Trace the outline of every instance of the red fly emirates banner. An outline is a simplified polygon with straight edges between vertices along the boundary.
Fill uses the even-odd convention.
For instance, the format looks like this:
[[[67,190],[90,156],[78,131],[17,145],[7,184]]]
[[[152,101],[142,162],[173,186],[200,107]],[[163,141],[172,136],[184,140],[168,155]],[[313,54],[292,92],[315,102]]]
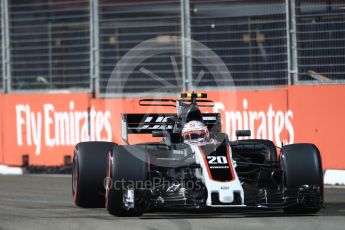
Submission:
[[[73,146],[80,141],[95,140],[101,140],[100,133],[103,129],[109,129],[110,125],[110,114],[103,114],[103,112],[97,112],[90,108],[89,94],[83,93],[81,94],[34,94],[24,95],[20,94],[14,95],[10,94],[3,96],[3,101],[2,108],[5,112],[3,115],[3,126],[2,133],[4,142],[3,143],[4,163],[10,165],[18,165],[22,164],[22,155],[28,155],[30,164],[35,165],[59,165],[63,164],[64,156],[69,155],[73,152]],[[103,120],[109,123],[101,123]]]
[[[2,123],[0,123],[2,142],[0,141],[1,152],[0,159],[7,165],[22,165],[22,155],[29,155],[30,164],[37,165],[61,165],[65,155],[72,155],[74,145],[80,141],[97,140],[114,141],[122,144],[121,131],[121,113],[175,113],[175,107],[139,107],[137,98],[129,99],[92,99],[86,94],[2,95],[0,99],[2,112],[0,116]],[[230,139],[235,140],[235,129],[252,129],[252,138],[272,139],[277,145],[305,142],[315,143],[319,148],[322,154],[324,168],[345,168],[345,153],[338,145],[345,142],[345,137],[342,133],[345,128],[345,86],[339,85],[335,86],[293,86],[285,88],[278,88],[273,90],[208,92],[209,98],[215,101],[215,107],[203,110],[206,112],[220,112],[222,117],[222,130],[229,134]],[[130,144],[153,140],[149,135],[129,135]]]

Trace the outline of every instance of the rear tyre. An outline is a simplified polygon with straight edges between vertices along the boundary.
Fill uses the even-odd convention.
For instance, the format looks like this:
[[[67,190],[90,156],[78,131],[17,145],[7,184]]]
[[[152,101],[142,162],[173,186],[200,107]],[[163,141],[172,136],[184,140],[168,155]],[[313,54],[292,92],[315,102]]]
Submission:
[[[145,151],[135,146],[117,146],[112,152],[108,154],[107,176],[106,191],[106,209],[111,215],[120,216],[138,216],[142,215],[145,208],[145,200],[144,192],[139,188],[142,188],[148,178],[149,166],[149,156]],[[132,191],[132,202],[130,204],[126,199],[127,195]]]
[[[293,144],[291,145],[287,145],[282,148],[281,160],[281,164],[284,175],[284,186],[288,189],[298,189],[303,186],[310,190],[305,195],[305,202],[301,203],[285,208],[284,211],[291,214],[306,214],[317,213],[321,209],[323,200],[323,178],[321,158],[318,148],[313,144]]]
[[[76,145],[73,158],[72,181],[72,194],[75,204],[80,207],[87,208],[99,208],[104,207],[104,200],[105,188],[103,182],[106,176],[107,155],[116,144],[109,142],[83,142]]]

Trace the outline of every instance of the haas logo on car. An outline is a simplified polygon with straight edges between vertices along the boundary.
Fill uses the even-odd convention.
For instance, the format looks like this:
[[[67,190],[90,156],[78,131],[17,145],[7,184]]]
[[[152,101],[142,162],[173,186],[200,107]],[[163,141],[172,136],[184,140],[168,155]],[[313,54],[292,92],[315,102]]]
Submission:
[[[167,125],[163,123],[166,123],[168,120],[169,116],[149,116],[145,118],[144,125],[140,128],[143,129],[160,129],[165,130],[169,129],[169,130],[173,128],[173,126],[171,125]]]

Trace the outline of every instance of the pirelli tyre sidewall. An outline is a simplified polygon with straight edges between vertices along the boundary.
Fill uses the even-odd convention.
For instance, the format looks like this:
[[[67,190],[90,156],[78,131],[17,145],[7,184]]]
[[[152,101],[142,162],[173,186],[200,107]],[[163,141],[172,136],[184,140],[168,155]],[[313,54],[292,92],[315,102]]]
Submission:
[[[283,180],[284,186],[288,189],[294,189],[305,185],[312,186],[316,185],[320,187],[320,205],[312,207],[307,207],[304,205],[295,205],[284,209],[285,212],[292,213],[314,213],[319,211],[322,205],[323,199],[323,175],[321,157],[320,153],[318,149],[314,144],[303,143],[301,144],[293,144],[284,146],[281,151],[280,161],[283,172]]]
[[[105,204],[107,210],[111,215],[120,216],[139,216],[143,214],[145,199],[140,191],[140,186],[145,184],[145,183],[149,177],[149,157],[147,152],[136,146],[122,146],[118,145],[111,153],[108,154],[107,167],[106,195]],[[134,189],[134,208],[125,207],[123,195],[126,187]]]
[[[100,208],[104,207],[104,197],[105,191],[104,182],[106,175],[107,155],[116,144],[111,142],[83,142],[76,145],[73,158],[72,181],[72,194],[75,204],[80,207],[87,208]]]

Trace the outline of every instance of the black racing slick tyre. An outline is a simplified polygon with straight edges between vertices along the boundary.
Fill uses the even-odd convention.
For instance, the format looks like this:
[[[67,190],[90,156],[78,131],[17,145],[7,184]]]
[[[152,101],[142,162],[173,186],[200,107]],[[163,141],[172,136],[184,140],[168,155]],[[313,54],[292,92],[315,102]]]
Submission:
[[[289,190],[297,189],[298,190],[302,189],[306,190],[304,197],[305,203],[298,203],[285,208],[284,211],[291,214],[308,214],[317,213],[321,209],[323,200],[323,175],[321,157],[318,148],[313,144],[291,144],[283,147],[281,153],[281,164],[284,175],[284,186]]]
[[[115,143],[107,142],[82,142],[76,145],[73,158],[72,181],[72,193],[75,204],[80,207],[87,208],[100,208],[104,207],[104,203],[105,201],[104,197],[105,191],[104,181],[106,177],[107,159],[107,155],[116,145]]]
[[[108,156],[106,191],[106,209],[111,215],[120,216],[138,216],[142,215],[145,208],[145,197],[142,189],[148,177],[149,169],[149,157],[146,151],[135,146],[117,146]],[[132,193],[132,201],[129,206],[126,198],[130,190]]]

